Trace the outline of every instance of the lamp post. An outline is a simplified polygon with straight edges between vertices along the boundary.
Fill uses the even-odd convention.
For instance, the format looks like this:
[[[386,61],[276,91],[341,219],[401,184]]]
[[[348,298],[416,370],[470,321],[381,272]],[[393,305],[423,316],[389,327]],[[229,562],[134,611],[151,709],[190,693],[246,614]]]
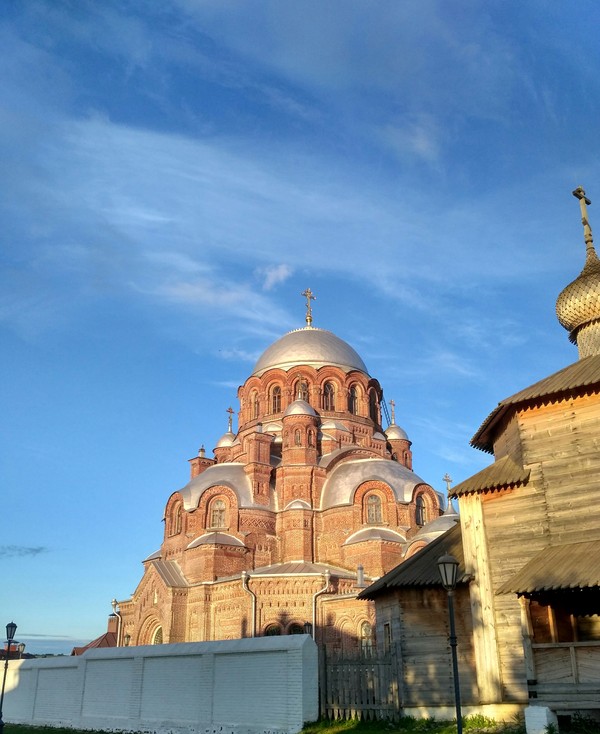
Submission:
[[[5,688],[10,650],[12,642],[14,639],[17,627],[16,623],[11,622],[6,625],[7,648],[6,653],[5,662],[0,699],[0,734],[3,734],[4,724],[2,716],[3,705]]]
[[[458,734],[462,734],[462,721],[460,695],[460,690],[457,655],[457,640],[455,628],[454,593],[457,581],[459,563],[455,557],[449,554],[445,554],[438,559],[438,568],[442,583],[447,592],[448,602],[448,608],[450,629],[449,642],[451,649],[453,673],[456,717]]]

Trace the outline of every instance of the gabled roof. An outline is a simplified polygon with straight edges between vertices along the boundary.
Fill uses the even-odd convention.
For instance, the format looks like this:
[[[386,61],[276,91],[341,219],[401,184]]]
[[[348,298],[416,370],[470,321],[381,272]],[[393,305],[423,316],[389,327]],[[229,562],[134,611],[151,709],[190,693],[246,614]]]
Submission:
[[[165,561],[161,560],[155,560],[151,563],[167,587],[174,588],[183,588],[189,585],[184,576],[177,562],[172,560]]]
[[[511,593],[524,594],[553,590],[600,588],[600,539],[566,544],[550,546],[542,550],[535,556],[498,590],[499,595]]]
[[[493,453],[493,440],[497,426],[504,417],[518,405],[562,398],[574,393],[581,394],[594,388],[600,388],[600,355],[594,355],[579,360],[573,364],[566,367],[500,402],[485,420],[472,439],[470,444],[474,447],[490,453]]]
[[[95,648],[116,647],[116,634],[113,632],[106,632],[86,645],[84,646],[75,647],[72,649],[71,656],[78,656],[84,654],[87,650]]]
[[[477,473],[471,477],[455,486],[452,490],[453,496],[457,497],[472,493],[495,490],[524,484],[529,480],[530,470],[526,469],[516,462],[511,456],[507,455]]]
[[[460,523],[434,540],[422,549],[386,574],[358,595],[358,599],[374,599],[395,589],[411,587],[437,587],[442,585],[437,564],[438,559],[445,554],[452,554],[459,561],[459,572],[458,583],[466,583],[471,579],[464,571],[464,558]]]

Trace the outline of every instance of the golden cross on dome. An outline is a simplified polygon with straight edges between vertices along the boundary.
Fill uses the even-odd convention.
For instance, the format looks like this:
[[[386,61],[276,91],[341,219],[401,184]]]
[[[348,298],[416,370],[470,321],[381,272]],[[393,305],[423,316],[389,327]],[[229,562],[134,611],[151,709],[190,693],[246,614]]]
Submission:
[[[234,411],[232,407],[231,406],[225,411],[229,414],[228,419],[228,431],[232,433],[232,418]]]
[[[451,488],[450,486],[453,480],[452,479],[447,472],[442,479],[446,483],[447,493],[450,494]]]
[[[393,399],[389,401],[389,404],[391,408],[391,424],[395,424],[395,402]]]
[[[316,300],[316,296],[314,296],[310,288],[307,288],[301,295],[306,298],[306,322],[307,326],[311,326],[312,322],[312,313],[311,300]]]
[[[591,205],[591,201],[587,197],[582,186],[579,186],[572,192],[575,197],[579,199],[582,218],[582,223],[584,227],[584,240],[588,250],[593,248],[593,240],[592,231],[587,216],[587,205]]]

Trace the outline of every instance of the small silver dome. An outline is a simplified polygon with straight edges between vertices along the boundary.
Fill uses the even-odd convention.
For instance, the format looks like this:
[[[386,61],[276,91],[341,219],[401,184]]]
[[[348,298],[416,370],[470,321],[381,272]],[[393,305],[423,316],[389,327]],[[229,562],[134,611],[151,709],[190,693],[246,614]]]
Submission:
[[[216,447],[217,448],[229,447],[233,445],[235,439],[235,435],[229,431],[223,435],[219,440]]]
[[[359,355],[351,346],[331,332],[310,326],[290,332],[279,339],[266,349],[257,362],[252,374],[259,376],[269,369],[277,368],[288,370],[298,365],[310,365],[316,368],[329,365],[337,366],[348,372],[356,369],[368,375],[367,367]]]
[[[284,418],[288,416],[297,415],[306,415],[315,416],[317,415],[315,411],[305,400],[297,399],[288,406],[283,415]]]
[[[400,427],[395,424],[392,424],[386,429],[385,434],[388,440],[409,440],[407,433]]]

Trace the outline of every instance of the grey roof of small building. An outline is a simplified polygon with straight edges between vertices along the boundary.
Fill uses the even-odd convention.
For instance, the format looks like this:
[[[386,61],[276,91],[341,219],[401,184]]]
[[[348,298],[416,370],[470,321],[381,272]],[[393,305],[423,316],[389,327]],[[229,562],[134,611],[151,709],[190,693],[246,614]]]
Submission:
[[[410,502],[415,488],[419,485],[427,483],[413,472],[398,462],[387,459],[375,458],[366,458],[362,459],[349,459],[338,464],[331,472],[324,483],[321,496],[320,506],[322,510],[335,506],[352,503],[355,490],[364,482],[374,480],[382,481],[391,488],[397,501]]]
[[[214,531],[202,535],[192,541],[187,547],[189,549],[204,545],[221,545],[230,546],[245,547],[244,543],[239,539],[227,533]]]
[[[493,442],[498,425],[506,415],[515,410],[521,405],[534,403],[551,398],[557,400],[572,394],[584,394],[588,392],[596,392],[600,386],[600,355],[591,355],[570,365],[501,401],[484,421],[472,439],[471,446],[493,454]]]
[[[396,531],[387,528],[377,527],[367,527],[362,529],[351,535],[347,538],[343,545],[349,545],[357,543],[373,541],[381,541],[398,543],[402,544],[406,542],[406,538]]]
[[[407,559],[372,584],[358,595],[358,599],[374,599],[395,589],[410,587],[435,587],[442,586],[437,564],[438,559],[443,555],[451,554],[459,561],[459,570],[458,583],[466,583],[471,579],[464,571],[464,557],[460,523],[452,528]]]
[[[512,593],[523,594],[552,590],[595,588],[600,587],[600,539],[545,547],[537,554],[510,579],[501,586],[497,593],[502,594]]]
[[[237,495],[239,507],[254,507],[251,482],[244,470],[243,464],[232,462],[219,463],[209,467],[180,490],[183,499],[184,509],[189,511],[196,508],[204,491],[214,486],[224,486],[229,488]]]
[[[288,562],[257,568],[249,572],[249,576],[268,576],[275,575],[280,576],[301,575],[324,575],[328,570],[331,575],[340,578],[356,578],[356,574],[341,568],[326,564],[298,561],[296,562]]]

